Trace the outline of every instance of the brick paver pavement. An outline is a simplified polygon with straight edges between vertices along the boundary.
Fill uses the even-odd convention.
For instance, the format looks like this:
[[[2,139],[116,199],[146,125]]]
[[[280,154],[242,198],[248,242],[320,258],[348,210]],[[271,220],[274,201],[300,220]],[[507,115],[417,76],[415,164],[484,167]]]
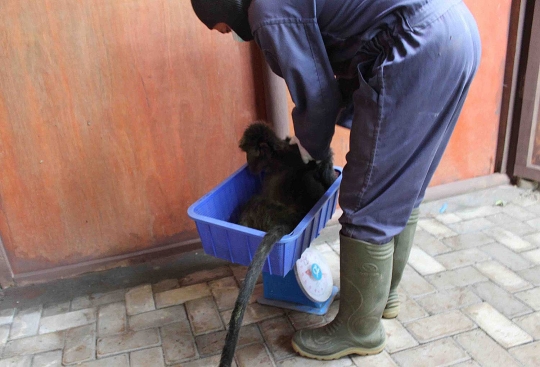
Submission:
[[[251,366],[365,366],[462,366],[540,366],[540,194],[510,186],[504,186],[423,204],[415,244],[399,290],[403,307],[397,319],[383,321],[388,337],[386,349],[380,355],[366,357],[354,356],[330,362],[317,362],[297,356],[291,348],[290,339],[296,329],[326,324],[335,316],[339,305],[339,296],[326,316],[316,316],[261,305],[255,302],[263,287],[258,285],[246,313],[235,361],[238,367]],[[69,302],[44,305],[27,309],[5,309],[0,311],[0,367],[32,367],[73,365],[91,367],[180,367],[217,366],[228,320],[246,267],[231,265],[211,270],[203,270],[179,279],[170,279],[154,284],[142,284],[133,288],[75,298]],[[339,286],[339,226],[334,224],[326,228],[314,244],[328,260]]]

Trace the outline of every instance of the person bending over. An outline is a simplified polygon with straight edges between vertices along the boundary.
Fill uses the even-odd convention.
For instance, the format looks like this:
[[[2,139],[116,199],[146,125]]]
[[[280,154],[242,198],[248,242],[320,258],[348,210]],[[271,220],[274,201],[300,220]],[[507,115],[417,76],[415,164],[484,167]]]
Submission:
[[[462,0],[191,0],[196,16],[209,28],[224,33],[234,32],[245,41],[256,41],[272,71],[285,80],[295,106],[292,113],[295,135],[312,159],[321,160],[328,156],[336,124],[350,128],[350,149],[346,156],[339,201],[343,214],[340,218],[341,289],[339,312],[332,322],[320,328],[297,331],[292,340],[293,348],[303,356],[324,360],[336,359],[349,354],[376,354],[384,349],[386,338],[380,317],[393,318],[399,313],[399,301],[396,289],[408,259],[418,218],[418,208],[452,133],[480,60],[481,44],[475,20]]]

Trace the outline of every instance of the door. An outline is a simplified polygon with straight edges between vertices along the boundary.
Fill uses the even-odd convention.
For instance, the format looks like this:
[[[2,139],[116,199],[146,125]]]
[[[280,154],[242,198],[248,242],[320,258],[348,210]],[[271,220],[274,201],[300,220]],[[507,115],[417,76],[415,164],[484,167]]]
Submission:
[[[534,10],[532,25],[527,64],[524,81],[521,111],[521,115],[519,123],[519,132],[514,175],[536,181],[540,181],[540,80],[540,8],[537,3]]]
[[[104,267],[139,256],[191,250],[198,246],[196,229],[186,213],[189,205],[242,165],[245,159],[238,148],[238,141],[248,122],[264,117],[264,93],[260,83],[256,83],[261,62],[252,45],[233,41],[232,37],[209,31],[196,17],[188,0],[123,0],[107,1],[85,0],[2,0],[0,10],[0,235],[2,246],[0,276],[2,284],[49,279]]]

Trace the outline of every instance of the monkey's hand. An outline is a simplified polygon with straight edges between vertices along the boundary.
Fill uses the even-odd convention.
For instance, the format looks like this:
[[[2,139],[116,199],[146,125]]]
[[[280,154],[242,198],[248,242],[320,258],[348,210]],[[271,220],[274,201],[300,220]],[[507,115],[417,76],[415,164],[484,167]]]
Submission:
[[[300,152],[300,154],[304,163],[307,164],[311,161],[315,161],[314,160],[306,149],[302,146],[300,142],[296,136],[293,136],[289,141],[290,146],[291,145],[297,145]]]

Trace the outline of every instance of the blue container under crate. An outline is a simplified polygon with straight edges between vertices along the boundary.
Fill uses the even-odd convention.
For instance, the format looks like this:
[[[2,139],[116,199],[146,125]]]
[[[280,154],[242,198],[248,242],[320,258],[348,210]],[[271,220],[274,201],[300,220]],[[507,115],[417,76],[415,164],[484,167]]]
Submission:
[[[267,273],[263,273],[263,285],[264,297],[268,299],[277,300],[304,305],[315,308],[321,308],[324,302],[315,302],[309,299],[304,293],[300,287],[296,278],[295,270],[291,270],[284,278],[276,275],[271,275]]]
[[[261,178],[251,174],[245,165],[189,207],[188,214],[195,222],[205,253],[235,263],[243,265],[249,265],[257,248],[265,234],[265,232],[236,224],[239,217],[241,207],[254,195],[260,191],[261,185]],[[267,259],[263,272],[284,277],[293,267],[296,261],[313,240],[317,237],[335,211],[338,195],[338,189],[341,182],[341,167],[334,167],[339,176],[333,184],[292,232],[284,237],[274,247]]]
[[[308,298],[300,286],[296,278],[295,270],[291,270],[285,277],[263,273],[263,284],[264,296],[257,299],[257,302],[261,304],[290,309],[297,311],[319,315],[325,315],[333,301],[339,289],[334,285],[332,291],[330,298],[323,302],[315,302]]]

